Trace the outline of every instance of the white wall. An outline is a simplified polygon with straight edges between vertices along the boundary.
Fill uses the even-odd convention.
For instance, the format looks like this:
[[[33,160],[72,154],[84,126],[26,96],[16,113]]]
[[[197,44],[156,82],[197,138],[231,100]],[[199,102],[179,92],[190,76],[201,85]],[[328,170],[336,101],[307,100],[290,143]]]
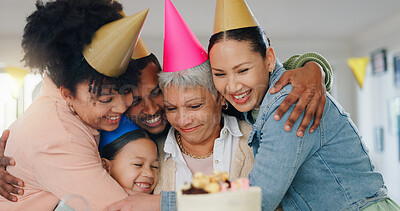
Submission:
[[[5,36],[0,36],[0,62],[2,62],[6,63],[6,65],[12,66],[23,67],[23,64],[19,61],[21,60],[23,55],[22,53],[22,49],[20,44],[21,42],[21,37],[13,35],[9,35]]]
[[[3,67],[0,71],[1,75],[0,82],[1,91],[0,96],[1,97],[0,102],[0,133],[10,125],[16,118],[16,112],[17,112],[15,99],[12,99],[11,92],[7,92],[7,88],[11,87],[10,86],[8,77],[6,77],[5,70]],[[23,67],[23,65],[20,61],[22,58],[22,50],[20,46],[21,38],[15,35],[13,36],[0,36],[0,62],[4,63],[7,66]],[[22,102],[21,100],[18,102]]]
[[[367,30],[359,34],[355,39],[351,41],[353,55],[358,56],[368,56],[373,51],[380,48],[387,48],[387,59],[388,69],[386,73],[382,75],[372,75],[371,65],[368,66],[363,89],[357,89],[356,97],[358,105],[358,116],[359,128],[364,137],[364,140],[370,149],[370,154],[375,164],[378,171],[382,172],[390,194],[399,204],[400,200],[400,174],[399,137],[395,134],[389,133],[388,104],[388,100],[400,95],[400,88],[394,87],[394,77],[393,56],[395,52],[400,52],[400,13],[379,24],[372,26]],[[384,128],[384,152],[378,152],[374,147],[374,126],[382,125]]]

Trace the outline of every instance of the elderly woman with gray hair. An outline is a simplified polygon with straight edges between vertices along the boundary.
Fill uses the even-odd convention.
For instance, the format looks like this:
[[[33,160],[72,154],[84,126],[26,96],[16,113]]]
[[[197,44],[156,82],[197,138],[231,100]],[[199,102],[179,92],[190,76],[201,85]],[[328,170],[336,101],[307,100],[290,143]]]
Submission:
[[[192,175],[196,172],[202,172],[209,175],[213,170],[225,171],[230,173],[232,179],[243,177],[247,177],[251,170],[254,160],[253,153],[247,142],[252,127],[245,121],[239,121],[234,117],[226,115],[221,112],[224,107],[226,108],[226,101],[218,92],[214,86],[210,69],[210,65],[208,61],[192,68],[177,72],[161,72],[159,75],[159,85],[163,92],[164,96],[164,103],[167,119],[171,125],[169,132],[165,141],[164,150],[164,154],[160,156],[161,165],[159,183],[155,190],[156,193],[160,191],[172,191],[177,190],[183,183],[192,181]]]

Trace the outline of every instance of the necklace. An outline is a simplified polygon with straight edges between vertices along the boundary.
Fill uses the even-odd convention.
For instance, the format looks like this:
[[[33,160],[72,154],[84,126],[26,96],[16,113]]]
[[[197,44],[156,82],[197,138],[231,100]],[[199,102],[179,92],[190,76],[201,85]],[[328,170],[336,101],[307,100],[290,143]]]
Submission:
[[[204,159],[210,157],[213,153],[213,149],[207,154],[203,156],[199,157],[192,154],[187,151],[183,146],[181,140],[181,135],[177,130],[177,142],[180,149],[182,153],[195,159]]]

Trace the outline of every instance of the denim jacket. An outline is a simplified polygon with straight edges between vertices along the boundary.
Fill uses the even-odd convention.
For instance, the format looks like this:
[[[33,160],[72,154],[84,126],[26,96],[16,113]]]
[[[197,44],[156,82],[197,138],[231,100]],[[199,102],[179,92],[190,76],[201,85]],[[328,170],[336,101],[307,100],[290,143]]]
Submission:
[[[290,132],[283,131],[284,125],[294,108],[293,104],[278,122],[273,117],[276,110],[292,89],[292,85],[287,85],[279,92],[275,94],[266,93],[262,102],[259,113],[255,122],[248,142],[253,148],[256,161],[249,177],[251,185],[262,187],[262,204],[263,210],[274,210],[280,202],[285,211],[296,210],[358,210],[370,204],[386,198],[386,189],[381,174],[374,171],[369,156],[356,127],[349,116],[339,104],[327,93],[327,99],[320,125],[313,133],[309,133],[307,128],[303,137],[297,137],[295,128],[299,127],[303,114],[295,124]],[[272,87],[285,71],[281,64],[277,60],[275,71],[270,75],[269,86]]]

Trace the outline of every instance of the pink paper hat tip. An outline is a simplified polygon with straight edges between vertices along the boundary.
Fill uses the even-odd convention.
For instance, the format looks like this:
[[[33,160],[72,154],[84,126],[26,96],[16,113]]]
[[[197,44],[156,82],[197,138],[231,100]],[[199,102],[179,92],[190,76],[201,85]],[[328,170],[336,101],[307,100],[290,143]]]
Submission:
[[[208,60],[208,56],[205,50],[201,44],[172,3],[171,0],[165,0],[164,28],[164,41],[163,64],[163,72],[175,72],[185,70],[199,65]]]

